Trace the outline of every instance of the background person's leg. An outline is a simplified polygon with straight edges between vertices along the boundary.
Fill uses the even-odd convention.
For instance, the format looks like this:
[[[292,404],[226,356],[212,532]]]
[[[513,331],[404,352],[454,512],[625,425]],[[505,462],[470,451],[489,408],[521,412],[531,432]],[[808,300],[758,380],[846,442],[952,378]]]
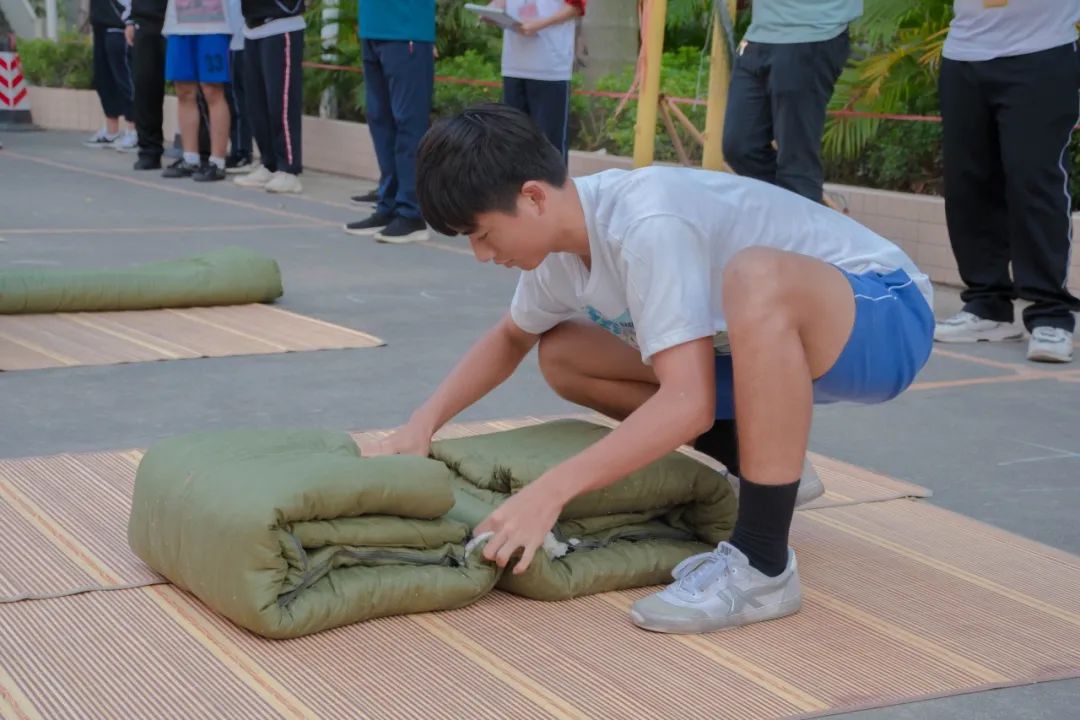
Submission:
[[[383,59],[389,47],[397,44],[393,42],[362,40],[366,119],[373,143],[380,172],[379,199],[376,209],[377,214],[390,216],[394,215],[399,184],[395,159],[395,149],[398,131],[391,105],[390,85]]]
[[[965,311],[989,321],[1011,323],[1014,317],[1013,302],[1015,295],[1009,272],[1008,216],[1006,209],[998,127],[980,76],[980,63],[968,63],[945,59],[942,63],[940,78],[940,97],[943,126],[944,185],[946,218],[952,248],[965,289],[961,294]]]
[[[529,114],[534,119],[548,139],[562,154],[564,162],[568,162],[568,134],[570,91],[570,81],[525,80],[525,91],[528,97]]]
[[[109,53],[108,28],[94,26],[93,31],[93,82],[106,118],[106,132],[108,136],[113,137],[119,132],[119,117],[122,112],[123,103],[117,90],[110,63]]]
[[[229,157],[235,161],[251,159],[253,134],[246,110],[246,104],[244,74],[244,50],[230,50],[230,81],[226,88],[226,97],[229,104],[230,114],[230,122]]]
[[[133,100],[133,81],[130,49],[122,31],[113,31],[106,34],[106,44],[109,67],[112,80],[116,93],[117,108],[120,115],[130,123],[134,123]]]
[[[433,97],[434,67],[433,44],[425,42],[384,43],[381,55],[383,70],[387,78],[391,110],[396,130],[393,147],[394,170],[398,183],[393,212],[398,216],[415,220],[422,218],[416,193],[416,154],[420,140],[428,128]]]
[[[817,202],[822,202],[824,176],[821,157],[821,148],[827,105],[850,50],[849,36],[847,31],[828,41],[774,46],[769,81],[775,139],[777,144],[776,184]]]
[[[198,155],[199,145],[199,131],[200,115],[197,101],[198,83],[189,81],[175,81],[174,85],[178,103],[178,112],[182,146],[186,156]]]
[[[987,77],[999,91],[991,101],[998,109],[999,142],[1005,177],[1012,267],[1016,291],[1019,297],[1033,302],[1023,312],[1024,323],[1029,331],[1045,325],[1073,332],[1075,325],[1074,311],[1080,311],[1080,303],[1066,288],[1072,237],[1071,198],[1068,191],[1068,146],[1074,125],[1078,122],[1078,92],[1080,88],[1080,61],[1072,44],[1041,52],[986,62]]]
[[[132,49],[134,78],[134,88],[133,109],[138,136],[139,154],[140,160],[145,160],[149,167],[157,166],[164,151],[163,122],[163,105],[165,93],[165,39],[158,33],[150,33],[136,28],[134,44]]]
[[[264,48],[267,39],[246,39],[245,44],[245,53],[243,70],[245,88],[246,116],[251,124],[254,141],[258,145],[262,166],[271,173],[277,171],[276,157],[273,147],[273,136],[270,124],[270,108],[263,68],[264,64],[264,56],[268,53]]]
[[[777,159],[776,152],[772,145],[773,135],[773,122],[771,104],[767,88],[768,72],[767,61],[771,46],[749,43],[736,55],[726,107],[722,144],[725,162],[738,174],[772,183],[776,181]]]

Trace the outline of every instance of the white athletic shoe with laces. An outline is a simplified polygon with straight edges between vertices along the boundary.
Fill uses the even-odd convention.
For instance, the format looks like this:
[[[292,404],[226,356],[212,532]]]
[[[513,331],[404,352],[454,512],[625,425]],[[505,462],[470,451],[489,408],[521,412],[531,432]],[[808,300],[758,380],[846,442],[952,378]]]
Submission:
[[[239,175],[235,177],[233,181],[237,186],[258,189],[264,189],[273,178],[273,174],[264,166],[260,164],[256,169],[245,175]]]
[[[934,341],[945,343],[959,343],[992,342],[1015,340],[1021,339],[1023,335],[1023,329],[1015,324],[988,320],[966,311],[962,311],[944,320],[938,321],[935,326],[934,335]]]
[[[637,626],[650,631],[670,633],[703,633],[783,617],[797,612],[801,606],[801,588],[794,550],[788,549],[788,565],[778,577],[769,577],[752,567],[743,553],[727,542],[722,542],[714,551],[689,557],[673,569],[674,583],[657,593],[638,600],[630,611],[631,621]]]
[[[1027,352],[1027,359],[1038,362],[1067,363],[1073,359],[1073,334],[1061,328],[1045,326],[1039,326],[1032,331]]]
[[[264,185],[266,192],[282,194],[297,194],[302,192],[302,185],[297,175],[292,174],[280,171],[274,173],[269,181]]]

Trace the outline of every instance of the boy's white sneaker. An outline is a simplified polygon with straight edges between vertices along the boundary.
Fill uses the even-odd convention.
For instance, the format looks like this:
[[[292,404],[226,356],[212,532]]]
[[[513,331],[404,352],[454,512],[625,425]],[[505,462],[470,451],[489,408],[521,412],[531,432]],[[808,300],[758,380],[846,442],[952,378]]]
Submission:
[[[1023,335],[1023,329],[1015,324],[995,321],[984,319],[970,312],[962,311],[952,316],[936,323],[934,333],[934,340],[943,343],[959,343],[992,342],[1015,340],[1021,339]]]
[[[1067,363],[1071,361],[1073,356],[1073,334],[1061,328],[1045,326],[1039,326],[1032,331],[1027,350],[1027,359],[1038,362]]]
[[[794,550],[788,549],[788,565],[778,577],[769,577],[752,567],[743,553],[727,542],[722,542],[715,550],[687,558],[673,570],[674,583],[657,593],[638,600],[630,611],[631,621],[637,626],[650,631],[670,633],[704,633],[783,617],[797,612],[801,606],[801,588]]]
[[[248,174],[235,177],[233,181],[237,186],[258,189],[264,189],[268,183],[272,180],[273,174],[264,166],[260,164],[257,168]]]
[[[302,185],[297,175],[280,171],[273,174],[271,178],[265,185],[265,190],[270,193],[293,194],[297,194],[303,191]]]

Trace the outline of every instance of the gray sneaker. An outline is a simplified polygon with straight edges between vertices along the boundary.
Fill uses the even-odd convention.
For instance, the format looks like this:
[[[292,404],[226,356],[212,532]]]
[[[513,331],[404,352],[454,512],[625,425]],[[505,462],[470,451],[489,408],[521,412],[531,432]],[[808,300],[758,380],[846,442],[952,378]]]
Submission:
[[[966,311],[962,311],[946,319],[936,323],[933,337],[935,341],[945,343],[959,343],[992,342],[1015,340],[1021,339],[1023,335],[1023,329],[1015,324],[988,320]]]
[[[637,626],[650,631],[670,633],[703,633],[783,617],[797,612],[801,606],[801,588],[794,550],[788,549],[788,566],[777,578],[769,577],[750,566],[745,554],[726,542],[722,542],[716,550],[687,558],[673,570],[674,583],[661,591],[637,601],[630,611],[631,621]]]
[[[1045,326],[1033,328],[1029,342],[1026,359],[1037,362],[1066,363],[1071,362],[1073,355],[1073,334],[1061,328]]]

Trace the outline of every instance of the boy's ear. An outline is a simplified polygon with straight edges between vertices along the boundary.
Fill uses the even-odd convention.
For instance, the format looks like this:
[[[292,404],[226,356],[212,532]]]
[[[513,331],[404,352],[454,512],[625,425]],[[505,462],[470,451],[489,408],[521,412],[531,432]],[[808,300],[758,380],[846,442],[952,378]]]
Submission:
[[[529,180],[523,184],[520,192],[521,198],[525,203],[527,208],[530,206],[535,208],[538,214],[544,213],[547,196],[545,187],[541,182],[534,180]]]

